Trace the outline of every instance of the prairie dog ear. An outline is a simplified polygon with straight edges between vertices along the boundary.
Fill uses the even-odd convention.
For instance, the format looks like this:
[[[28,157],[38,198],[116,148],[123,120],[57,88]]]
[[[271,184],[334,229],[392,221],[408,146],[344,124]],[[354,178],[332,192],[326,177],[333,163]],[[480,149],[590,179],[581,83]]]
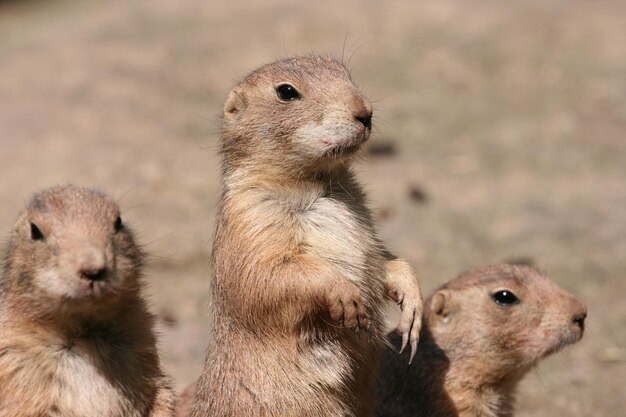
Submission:
[[[245,109],[247,105],[247,100],[243,91],[240,87],[235,87],[229,94],[224,105],[224,118],[228,120],[232,120],[236,119],[239,115],[241,111]]]
[[[430,304],[430,320],[437,320],[446,323],[450,320],[450,316],[457,310],[451,299],[450,292],[444,289],[438,291],[432,296]]]

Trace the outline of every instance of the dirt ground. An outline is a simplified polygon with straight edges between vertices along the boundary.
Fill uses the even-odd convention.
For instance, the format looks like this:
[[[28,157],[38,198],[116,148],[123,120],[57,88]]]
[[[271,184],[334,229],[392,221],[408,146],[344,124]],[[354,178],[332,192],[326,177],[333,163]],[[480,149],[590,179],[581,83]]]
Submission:
[[[461,1],[318,1],[297,3],[285,0],[210,2],[196,0],[0,1],[0,229],[6,236],[16,215],[34,191],[56,184],[69,182],[100,187],[119,199],[127,223],[133,226],[152,255],[147,280],[154,311],[159,314],[163,363],[181,388],[199,375],[207,338],[206,303],[210,272],[209,256],[219,181],[219,111],[230,86],[254,67],[282,56],[316,52],[349,56],[354,78],[374,101],[376,130],[371,147],[358,168],[370,194],[383,238],[396,253],[408,259],[420,273],[426,294],[464,269],[501,261],[532,261],[563,286],[587,302],[590,311],[586,334],[582,342],[545,361],[520,387],[518,416],[624,416],[626,411],[626,33],[626,2],[545,0],[533,2]]]

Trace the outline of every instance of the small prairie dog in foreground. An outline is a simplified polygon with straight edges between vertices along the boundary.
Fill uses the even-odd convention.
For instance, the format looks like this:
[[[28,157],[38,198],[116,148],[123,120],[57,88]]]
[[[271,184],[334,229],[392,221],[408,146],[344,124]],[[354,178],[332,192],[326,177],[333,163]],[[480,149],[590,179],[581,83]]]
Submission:
[[[373,415],[373,391],[377,360],[383,341],[383,306],[386,295],[402,305],[399,333],[414,351],[421,324],[421,295],[415,274],[407,263],[389,254],[380,243],[363,192],[349,168],[352,157],[370,136],[372,111],[369,101],[355,86],[345,65],[329,57],[309,56],[279,60],[255,70],[230,92],[223,110],[223,188],[213,249],[213,271],[210,309],[211,333],[205,364],[198,385],[190,416],[282,416],[364,417]]]
[[[153,319],[140,295],[143,253],[134,241],[131,232],[121,220],[118,206],[103,194],[89,189],[66,186],[48,189],[35,195],[24,212],[20,214],[11,234],[0,285],[0,417],[162,417],[174,415],[175,396],[168,381],[161,372],[152,328]]]
[[[583,303],[562,289],[537,270],[526,266],[496,265],[468,272],[444,285],[425,302],[424,324],[415,361],[407,368],[406,360],[390,349],[385,350],[381,364],[381,376],[377,384],[379,396],[378,417],[509,417],[513,415],[515,390],[520,380],[543,358],[582,338],[587,310]]]

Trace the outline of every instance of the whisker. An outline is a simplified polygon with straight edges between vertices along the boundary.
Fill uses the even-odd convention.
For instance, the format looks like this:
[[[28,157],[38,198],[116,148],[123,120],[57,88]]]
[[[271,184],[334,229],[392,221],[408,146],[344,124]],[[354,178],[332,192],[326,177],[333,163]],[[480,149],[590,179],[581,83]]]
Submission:
[[[345,55],[345,50],[347,41],[349,34],[349,28],[346,32],[343,42],[342,48],[341,59],[341,64],[344,65],[345,65],[344,61]]]

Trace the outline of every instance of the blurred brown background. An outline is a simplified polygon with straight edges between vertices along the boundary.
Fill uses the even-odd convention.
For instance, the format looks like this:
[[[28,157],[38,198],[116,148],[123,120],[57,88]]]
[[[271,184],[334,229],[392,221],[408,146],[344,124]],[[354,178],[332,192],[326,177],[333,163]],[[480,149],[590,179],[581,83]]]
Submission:
[[[590,311],[585,339],[542,364],[521,386],[518,416],[623,416],[626,405],[626,117],[626,1],[422,1],[316,1],[305,4],[286,0],[209,2],[197,0],[5,1],[0,3],[0,229],[5,236],[31,194],[44,187],[69,182],[100,187],[120,200],[127,223],[133,225],[152,255],[147,286],[160,321],[162,360],[180,388],[199,375],[206,338],[206,299],[210,271],[209,256],[219,181],[218,139],[220,107],[230,87],[254,67],[283,56],[313,52],[342,56],[343,43],[355,79],[375,103],[376,131],[359,167],[380,224],[380,233],[393,251],[409,260],[420,272],[425,293],[467,268],[503,261],[535,262],[557,282],[586,301]]]

